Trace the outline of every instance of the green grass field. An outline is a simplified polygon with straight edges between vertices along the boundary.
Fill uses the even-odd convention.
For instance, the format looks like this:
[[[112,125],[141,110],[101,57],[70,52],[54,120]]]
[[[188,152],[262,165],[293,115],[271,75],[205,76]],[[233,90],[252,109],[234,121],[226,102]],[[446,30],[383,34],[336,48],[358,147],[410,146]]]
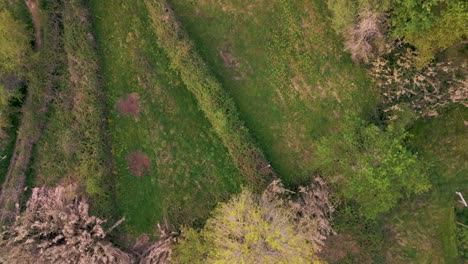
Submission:
[[[342,52],[341,42],[327,25],[328,21],[326,5],[318,1],[256,1],[252,3],[244,1],[199,1],[195,4],[191,2],[175,0],[171,2],[175,13],[195,43],[202,56],[227,90],[233,97],[247,126],[255,136],[275,169],[286,183],[295,185],[306,182],[317,166],[314,162],[314,146],[319,138],[333,131],[344,110],[367,114],[374,104],[374,96],[371,86],[362,69],[356,67],[346,54]]]
[[[130,233],[153,232],[157,223],[164,224],[165,219],[176,228],[181,224],[190,225],[198,225],[207,217],[210,210],[220,201],[229,197],[231,193],[238,191],[243,179],[231,160],[225,148],[198,107],[192,95],[187,91],[176,72],[169,68],[168,60],[162,50],[156,44],[145,7],[141,2],[121,1],[91,1],[91,7],[95,20],[95,27],[101,59],[108,105],[110,113],[109,120],[116,179],[116,199],[121,214],[127,217],[126,225]],[[150,162],[149,174],[142,177],[133,176],[129,171],[128,156],[135,151],[140,151],[147,155]],[[139,97],[137,101],[141,109],[137,117],[121,114],[116,107],[119,98],[125,98],[135,92]]]

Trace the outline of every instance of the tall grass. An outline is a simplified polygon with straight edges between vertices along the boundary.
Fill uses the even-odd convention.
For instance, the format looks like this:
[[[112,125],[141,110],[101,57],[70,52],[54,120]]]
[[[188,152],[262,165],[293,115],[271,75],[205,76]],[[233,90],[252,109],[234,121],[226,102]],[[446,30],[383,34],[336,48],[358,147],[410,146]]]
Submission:
[[[145,2],[151,18],[154,31],[157,37],[157,42],[166,52],[173,68],[179,72],[186,87],[196,98],[200,107],[227,148],[231,156],[239,169],[252,185],[260,191],[276,175],[262,152],[256,145],[248,130],[239,117],[238,111],[234,102],[219,82],[213,75],[206,64],[197,52],[193,44],[176,19],[170,7],[163,1],[146,0]]]

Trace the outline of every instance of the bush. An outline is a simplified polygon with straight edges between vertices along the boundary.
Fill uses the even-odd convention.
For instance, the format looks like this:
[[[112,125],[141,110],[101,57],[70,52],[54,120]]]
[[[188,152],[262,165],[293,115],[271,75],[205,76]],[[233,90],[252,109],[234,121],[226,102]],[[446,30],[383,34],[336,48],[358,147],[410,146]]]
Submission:
[[[107,234],[112,228],[105,232],[102,225],[105,221],[88,214],[89,205],[85,199],[75,196],[76,188],[72,186],[50,189],[45,187],[33,189],[31,197],[27,202],[25,211],[17,217],[13,226],[7,229],[2,233],[0,242],[1,246],[0,253],[6,263],[22,263],[30,261],[38,263],[132,263],[132,257],[115,247],[105,240]]]
[[[385,41],[384,28],[384,15],[368,10],[364,10],[359,15],[357,23],[350,27],[345,34],[345,50],[349,51],[353,60],[356,62],[363,61],[367,63],[376,55],[378,54],[384,45]]]
[[[408,135],[402,130],[396,130],[391,124],[386,131],[372,124],[368,124],[356,117],[348,114],[340,126],[340,132],[321,139],[317,148],[317,156],[320,165],[320,169],[328,181],[336,185],[341,197],[355,201],[359,206],[361,214],[369,219],[375,219],[378,214],[388,211],[397,204],[399,200],[405,196],[421,193],[429,189],[429,182],[424,170],[424,165],[418,160],[416,155],[407,150],[404,146],[404,142]]]
[[[300,189],[298,200],[291,200],[290,191],[286,190],[278,180],[274,181],[260,197],[246,189],[226,203],[222,204],[215,210],[203,229],[199,232],[190,229],[182,231],[183,236],[175,249],[175,263],[182,263],[320,263],[319,259],[315,255],[321,248],[325,239],[332,231],[328,221],[329,215],[333,210],[328,200],[328,192],[321,178],[315,178],[313,186]]]
[[[365,0],[353,1],[347,0],[332,0],[328,2],[328,7],[331,11],[332,15],[332,25],[336,32],[346,37],[351,29],[359,28],[362,20],[359,15],[364,11],[368,10],[374,13],[379,13],[388,18],[387,22],[390,29],[387,39],[402,39],[416,48],[418,52],[418,58],[412,62],[418,68],[422,68],[431,62],[437,52],[459,43],[467,37],[468,33],[468,29],[466,26],[468,22],[468,12],[466,3],[462,0],[430,0],[426,1],[414,0],[385,1]]]

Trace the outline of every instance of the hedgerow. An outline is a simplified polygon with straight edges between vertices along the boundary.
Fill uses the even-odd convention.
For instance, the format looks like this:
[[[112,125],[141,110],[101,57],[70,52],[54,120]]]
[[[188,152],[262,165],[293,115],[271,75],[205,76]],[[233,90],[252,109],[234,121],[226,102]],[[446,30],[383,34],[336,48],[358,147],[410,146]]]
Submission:
[[[174,16],[172,9],[163,1],[155,1],[147,0],[145,2],[151,18],[154,31],[157,37],[158,44],[165,50],[173,68],[178,71],[186,87],[196,98],[200,107],[225,145],[240,171],[247,177],[251,184],[260,190],[268,184],[269,179],[273,178],[274,174],[263,153],[255,144],[254,140],[240,118],[235,103],[216,78],[212,74],[206,64],[197,52],[195,47]]]

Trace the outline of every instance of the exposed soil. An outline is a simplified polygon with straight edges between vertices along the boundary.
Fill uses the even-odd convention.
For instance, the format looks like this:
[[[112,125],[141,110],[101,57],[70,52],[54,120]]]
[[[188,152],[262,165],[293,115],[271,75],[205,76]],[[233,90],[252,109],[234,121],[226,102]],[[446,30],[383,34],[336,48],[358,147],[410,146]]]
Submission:
[[[124,98],[122,97],[117,100],[116,104],[116,108],[119,112],[121,117],[122,116],[129,116],[127,115],[133,116],[134,120],[138,120],[138,115],[141,109],[138,101],[140,97],[137,93],[131,93],[131,94]]]
[[[25,3],[28,8],[28,9],[31,14],[32,21],[34,26],[35,36],[35,50],[39,50],[42,44],[40,26],[41,28],[40,21],[38,7],[37,0],[25,0]]]
[[[134,175],[132,176],[142,177],[149,174],[150,172],[150,161],[147,155],[140,151],[135,151],[131,153],[130,154],[127,158],[129,164],[129,168],[130,174]]]

